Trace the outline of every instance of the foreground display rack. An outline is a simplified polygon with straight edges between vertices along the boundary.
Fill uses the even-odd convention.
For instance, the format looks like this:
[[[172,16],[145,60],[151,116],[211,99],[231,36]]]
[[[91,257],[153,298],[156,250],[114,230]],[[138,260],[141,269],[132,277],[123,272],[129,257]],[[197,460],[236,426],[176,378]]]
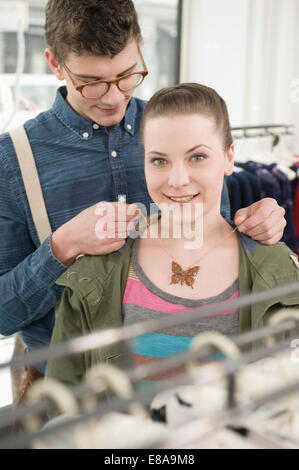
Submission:
[[[227,388],[227,398],[231,396],[223,409],[203,415],[200,410],[192,409],[192,414],[182,422],[169,428],[165,425],[159,426],[159,437],[158,442],[150,438],[146,447],[169,448],[194,445],[194,440],[198,440],[196,445],[199,449],[202,441],[209,436],[211,432],[219,431],[229,425],[231,429],[247,429],[247,434],[252,428],[252,416],[255,411],[268,404],[272,404],[272,408],[262,411],[270,421],[273,416],[287,413],[285,403],[275,407],[275,402],[283,397],[288,397],[291,393],[298,392],[299,386],[298,374],[296,380],[290,385],[282,387],[259,398],[249,400],[240,404],[235,396],[237,388],[231,386],[231,377],[239,371],[241,367],[249,363],[253,364],[262,358],[284,350],[288,347],[288,341],[274,347],[257,351],[243,355],[238,361],[230,359],[223,362],[221,369],[212,365],[207,366],[203,379],[200,373],[197,378],[201,377],[200,382],[195,380],[195,392],[202,387],[207,387],[223,378],[230,384]],[[110,424],[110,432],[113,427],[117,437],[119,427],[124,425],[125,415],[121,414],[139,403],[147,402],[158,392],[167,388],[161,385],[154,390],[145,390],[136,392],[129,398],[120,400],[115,399],[110,402],[91,407],[88,412],[75,415],[75,406],[70,414],[70,403],[74,402],[73,391],[65,388],[64,393],[67,403],[68,412],[64,416],[64,420],[53,421],[52,426],[37,429],[10,436],[0,442],[0,448],[22,448],[32,444],[34,448],[70,448],[104,448],[98,438],[98,418],[112,411],[114,421],[111,425],[106,419],[102,424],[106,430]],[[278,432],[264,433],[258,429],[258,421],[255,417],[256,424],[255,435],[263,436],[263,446],[274,448],[298,448],[299,444],[292,437],[280,436]],[[150,423],[143,417],[134,415],[133,419],[129,417],[131,433],[135,426],[135,435],[131,441],[131,446],[137,443],[136,434],[139,429],[137,424],[149,427]],[[192,381],[189,375],[172,381],[167,387],[176,388]],[[77,430],[78,425],[83,427],[78,434],[88,435],[88,441],[76,440]],[[63,386],[59,385],[56,389],[59,394],[58,402],[61,401]],[[53,398],[53,393],[45,386],[43,393]],[[75,432],[75,441],[69,437],[71,432]],[[28,416],[32,416],[32,410],[27,409]],[[117,447],[122,447],[116,445],[114,436],[111,442]],[[93,384],[93,394],[96,388]],[[100,389],[106,385],[102,383]],[[192,435],[192,441],[188,441]],[[209,393],[212,388],[208,388]],[[249,415],[249,425],[247,420]]]
[[[163,360],[159,363],[135,367],[124,372],[104,365],[91,372],[83,383],[75,387],[68,387],[50,382],[36,385],[27,404],[15,409],[0,412],[0,428],[21,420],[25,423],[22,432],[13,433],[0,440],[0,448],[109,448],[113,440],[114,447],[127,448],[197,448],[234,446],[244,448],[299,448],[298,401],[290,398],[299,389],[299,378],[298,365],[290,360],[290,345],[298,333],[299,312],[289,309],[273,316],[270,325],[264,328],[239,335],[231,339],[217,333],[203,333],[193,339],[194,350]],[[174,380],[143,390],[134,390],[133,384],[149,375],[176,368],[182,364],[187,364],[187,373],[176,376]],[[135,326],[135,334],[126,327],[109,334],[104,343],[132,338],[149,330],[149,321]],[[228,359],[212,364],[197,366],[195,361],[210,354],[215,346],[227,355]],[[39,413],[53,407],[53,400],[63,416],[45,425],[37,419]],[[167,423],[153,422],[149,417],[149,403],[156,408],[162,405],[166,410]],[[107,402],[98,401],[98,395],[108,387],[121,397]],[[237,299],[240,303],[260,301],[260,296],[270,296],[268,291],[254,296],[250,295]],[[286,341],[275,343],[273,336],[286,331],[295,333]],[[248,352],[248,345],[263,338],[266,345]],[[295,291],[295,285],[288,285],[271,292],[272,297],[281,296],[281,289]],[[105,440],[104,428],[114,435],[110,443]],[[62,355],[62,350],[49,348],[47,353]],[[216,400],[204,402],[212,392],[216,394]],[[272,373],[264,375],[271,360]],[[193,321],[196,311],[188,315],[187,321]],[[206,315],[215,310],[215,306],[211,306],[205,311]],[[100,341],[95,346],[89,343],[88,348],[104,346]],[[246,439],[240,433],[240,429],[248,434]],[[226,309],[230,307],[231,301],[225,301]],[[155,329],[165,326],[164,321],[162,326],[155,323]],[[257,388],[258,379],[264,384]],[[70,340],[72,348],[77,340]],[[270,378],[276,386],[269,385]],[[223,309],[223,303],[216,306]],[[85,337],[85,349],[88,342]]]
[[[14,356],[12,360],[0,364],[0,371],[5,368],[39,364],[48,360],[79,353],[97,348],[104,347],[122,341],[124,342],[129,341],[141,335],[154,331],[159,331],[171,327],[193,322],[208,315],[212,315],[222,311],[236,309],[268,300],[277,299],[286,295],[298,292],[299,286],[299,282],[294,282],[253,294],[249,294],[230,300],[219,302],[215,305],[210,305],[202,306],[200,310],[195,309],[191,309],[183,316],[175,316],[175,318],[169,318],[158,320],[151,320],[120,328],[116,328],[99,331],[52,346],[40,348],[25,355]]]

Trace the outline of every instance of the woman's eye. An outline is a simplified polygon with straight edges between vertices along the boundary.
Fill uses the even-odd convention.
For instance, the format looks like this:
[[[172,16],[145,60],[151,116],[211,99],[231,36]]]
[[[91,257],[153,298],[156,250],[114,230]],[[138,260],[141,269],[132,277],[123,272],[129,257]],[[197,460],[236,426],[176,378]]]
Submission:
[[[161,166],[166,164],[166,160],[162,158],[153,158],[151,161],[152,164],[156,166]]]
[[[198,162],[204,160],[205,158],[205,156],[201,154],[197,154],[197,155],[192,156],[191,160],[194,162]]]

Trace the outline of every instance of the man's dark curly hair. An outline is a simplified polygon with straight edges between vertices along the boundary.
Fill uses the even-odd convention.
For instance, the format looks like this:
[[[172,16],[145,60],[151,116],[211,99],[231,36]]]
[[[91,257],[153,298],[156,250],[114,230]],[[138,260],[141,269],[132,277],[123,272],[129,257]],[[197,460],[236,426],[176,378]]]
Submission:
[[[59,63],[63,63],[69,52],[73,52],[77,54],[85,54],[97,56],[108,56],[112,58],[123,50],[126,46],[129,40],[135,39],[139,45],[141,41],[141,33],[138,21],[138,17],[132,0],[48,0],[46,7],[46,18],[45,31],[46,39],[54,54]]]

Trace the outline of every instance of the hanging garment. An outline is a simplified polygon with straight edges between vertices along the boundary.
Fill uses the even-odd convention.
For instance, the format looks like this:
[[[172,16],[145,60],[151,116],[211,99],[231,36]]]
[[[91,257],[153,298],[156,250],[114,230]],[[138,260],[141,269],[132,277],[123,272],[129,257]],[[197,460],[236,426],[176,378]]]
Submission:
[[[292,250],[296,252],[298,247],[297,237],[295,231],[293,207],[293,179],[291,182],[286,173],[282,171],[278,165],[274,163],[267,165],[259,162],[249,161],[244,163],[236,161],[235,166],[242,169],[243,171],[234,172],[227,180],[231,200],[232,212],[232,218],[238,209],[245,207],[265,197],[270,197],[275,199],[279,205],[285,209],[285,216],[287,223],[282,239]]]

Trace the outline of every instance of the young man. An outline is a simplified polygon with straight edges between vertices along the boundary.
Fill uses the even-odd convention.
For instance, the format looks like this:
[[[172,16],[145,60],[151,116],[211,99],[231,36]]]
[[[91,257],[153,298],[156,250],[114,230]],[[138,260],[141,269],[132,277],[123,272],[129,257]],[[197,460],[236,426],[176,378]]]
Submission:
[[[127,224],[134,216],[129,205],[138,202],[149,207],[150,199],[146,189],[143,170],[143,154],[139,138],[139,126],[145,103],[132,97],[134,90],[142,81],[147,71],[140,50],[141,34],[132,0],[49,0],[46,9],[46,38],[50,47],[44,52],[47,62],[58,79],[66,81],[66,87],[59,88],[53,108],[24,123],[35,159],[53,234],[40,244],[34,227],[13,145],[9,135],[5,134],[0,137],[0,220],[1,234],[0,257],[0,333],[7,336],[18,331],[29,350],[49,343],[54,322],[54,307],[61,294],[61,288],[54,283],[79,254],[105,254],[120,249],[125,243],[128,232],[124,229],[112,238],[102,238],[95,231],[104,201],[113,201],[117,217],[117,195],[125,195],[128,205],[124,219]],[[284,211],[274,200],[266,199],[238,212],[235,221],[238,225],[244,220],[245,232],[257,240],[271,245],[281,238],[285,224]],[[140,57],[142,66],[137,65]]]

